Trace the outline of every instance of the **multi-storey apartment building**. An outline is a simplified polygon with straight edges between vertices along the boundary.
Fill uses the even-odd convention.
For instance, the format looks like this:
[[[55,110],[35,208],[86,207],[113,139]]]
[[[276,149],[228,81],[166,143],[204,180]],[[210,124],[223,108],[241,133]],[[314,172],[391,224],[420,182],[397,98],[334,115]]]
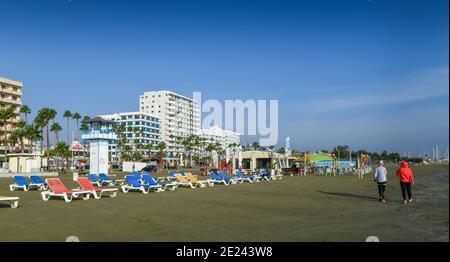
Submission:
[[[124,135],[127,141],[126,145],[130,145],[134,152],[140,152],[144,156],[148,156],[149,149],[141,148],[137,148],[137,144],[146,145],[151,144],[155,147],[161,140],[161,123],[159,117],[152,114],[148,114],[144,112],[128,112],[124,113],[118,113],[107,115],[100,115],[101,118],[115,122],[120,125],[124,125],[125,128]],[[109,151],[113,159],[118,158],[118,151],[117,144],[115,143],[109,145]]]
[[[215,126],[208,128],[204,129],[200,129],[197,133],[197,135],[203,138],[205,138],[208,143],[220,143],[223,149],[225,149],[231,144],[240,144],[240,135],[239,133],[223,129],[217,126]]]
[[[140,96],[140,111],[144,112],[148,114],[159,116],[161,123],[161,138],[167,145],[166,151],[167,153],[166,157],[169,159],[178,159],[179,154],[183,152],[183,148],[181,144],[177,143],[176,137],[185,137],[196,134],[200,128],[200,112],[198,103],[192,99],[167,90],[163,90],[159,91],[149,91]]]
[[[20,108],[22,104],[21,100],[23,83],[1,77],[0,77],[0,109],[2,109],[10,107],[14,108],[13,116],[6,121],[6,128],[2,120],[0,123],[0,139],[1,143],[0,148],[0,154],[4,154],[6,147],[5,141],[7,141],[9,136],[16,126],[20,119]]]

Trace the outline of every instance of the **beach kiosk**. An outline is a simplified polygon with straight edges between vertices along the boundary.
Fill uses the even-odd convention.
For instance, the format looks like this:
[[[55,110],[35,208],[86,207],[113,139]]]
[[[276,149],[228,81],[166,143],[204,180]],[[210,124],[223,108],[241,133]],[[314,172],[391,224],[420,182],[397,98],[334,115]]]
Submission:
[[[88,124],[89,129],[82,134],[82,141],[89,144],[90,160],[90,169],[89,173],[94,174],[99,174],[101,173],[108,174],[109,164],[109,144],[114,144],[117,139],[117,136],[113,130],[113,126],[117,124],[116,122],[112,121],[106,120],[100,117],[96,117],[84,122]]]

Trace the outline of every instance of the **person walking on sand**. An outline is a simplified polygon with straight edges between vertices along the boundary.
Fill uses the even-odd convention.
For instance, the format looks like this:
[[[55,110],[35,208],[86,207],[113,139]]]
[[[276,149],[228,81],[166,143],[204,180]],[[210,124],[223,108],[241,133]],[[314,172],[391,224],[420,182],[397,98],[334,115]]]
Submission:
[[[374,180],[378,185],[379,201],[383,203],[386,203],[385,198],[385,190],[387,182],[387,171],[384,165],[384,162],[381,160],[379,163],[378,167],[375,169]]]
[[[411,190],[411,185],[414,184],[414,180],[413,175],[411,170],[408,166],[408,162],[401,162],[401,167],[397,171],[395,176],[399,177],[400,183],[403,199],[403,204],[405,204],[409,201],[410,204],[413,200]]]

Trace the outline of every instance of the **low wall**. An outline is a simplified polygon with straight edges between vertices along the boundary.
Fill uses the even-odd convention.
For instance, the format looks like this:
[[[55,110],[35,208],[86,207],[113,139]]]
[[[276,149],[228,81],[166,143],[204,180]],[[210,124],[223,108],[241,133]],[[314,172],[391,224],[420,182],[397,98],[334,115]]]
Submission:
[[[0,173],[0,178],[5,177],[12,177],[18,175],[26,176],[35,175],[42,177],[54,177],[58,176],[58,172],[43,172],[39,173]]]

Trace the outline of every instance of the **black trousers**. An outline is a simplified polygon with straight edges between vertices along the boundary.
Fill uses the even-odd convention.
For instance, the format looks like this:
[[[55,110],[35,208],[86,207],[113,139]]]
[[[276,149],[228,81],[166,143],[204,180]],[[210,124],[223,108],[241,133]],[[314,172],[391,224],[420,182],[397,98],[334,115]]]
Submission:
[[[386,184],[386,182],[378,182],[378,191],[380,199],[384,199]]]
[[[401,189],[403,198],[406,201],[408,196],[408,199],[412,199],[411,187],[411,183],[409,182],[400,182]]]

